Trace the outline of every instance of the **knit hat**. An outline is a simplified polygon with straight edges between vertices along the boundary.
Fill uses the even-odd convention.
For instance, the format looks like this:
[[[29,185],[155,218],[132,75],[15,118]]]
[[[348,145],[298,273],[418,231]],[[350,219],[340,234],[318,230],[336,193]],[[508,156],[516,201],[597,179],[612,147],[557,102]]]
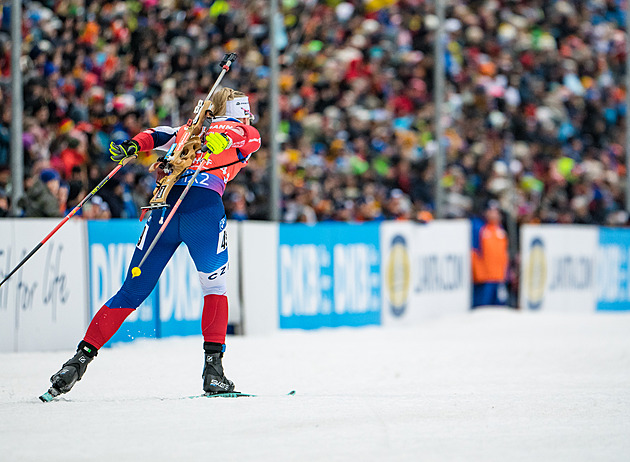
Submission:
[[[48,168],[50,169],[44,169],[40,174],[40,179],[43,183],[47,183],[52,180],[60,180],[60,176],[58,172],[56,170],[52,169]]]

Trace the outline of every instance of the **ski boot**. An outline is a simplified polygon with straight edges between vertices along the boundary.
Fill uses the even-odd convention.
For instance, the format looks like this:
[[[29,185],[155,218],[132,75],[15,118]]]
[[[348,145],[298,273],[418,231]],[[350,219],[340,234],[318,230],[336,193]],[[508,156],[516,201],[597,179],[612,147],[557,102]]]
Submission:
[[[228,393],[234,391],[234,383],[225,377],[223,369],[222,362],[223,353],[225,345],[209,342],[204,342],[204,368],[202,373],[203,383],[203,389],[206,394],[211,394]]]
[[[96,348],[84,341],[81,341],[78,347],[77,352],[71,359],[64,363],[61,369],[50,378],[52,385],[46,394],[42,396],[47,397],[48,394],[53,398],[61,394],[69,392],[77,381],[80,381],[86,370],[88,365],[94,358],[98,352]],[[44,401],[47,399],[40,398]]]

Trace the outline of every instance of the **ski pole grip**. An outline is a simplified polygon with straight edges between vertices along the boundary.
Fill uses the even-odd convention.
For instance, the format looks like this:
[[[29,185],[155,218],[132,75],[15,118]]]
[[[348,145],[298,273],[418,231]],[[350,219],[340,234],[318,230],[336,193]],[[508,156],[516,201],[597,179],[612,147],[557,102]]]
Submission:
[[[237,54],[235,53],[227,53],[229,54],[225,54],[220,64],[221,67],[227,70],[229,70],[230,66],[235,62],[237,58]]]
[[[121,161],[122,165],[125,166],[125,165],[133,160],[134,160],[139,156],[136,154],[129,156],[125,158]]]

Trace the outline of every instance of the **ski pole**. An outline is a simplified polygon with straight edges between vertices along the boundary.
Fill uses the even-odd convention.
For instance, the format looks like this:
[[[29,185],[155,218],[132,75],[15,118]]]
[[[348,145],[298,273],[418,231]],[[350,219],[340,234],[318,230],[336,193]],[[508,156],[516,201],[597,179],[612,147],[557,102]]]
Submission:
[[[0,287],[17,271],[54,235],[64,224],[82,208],[82,206],[98,192],[106,182],[110,180],[122,167],[132,159],[136,157],[136,154],[127,158],[124,162],[119,164],[88,194],[84,197],[82,201],[73,208],[50,233],[39,243],[35,247],[0,283]]]
[[[216,90],[222,80],[224,76],[230,69],[232,64],[236,61],[237,57],[237,53],[229,53],[225,54],[220,64],[222,70],[220,74],[210,90],[204,101],[205,102],[209,100],[212,96]],[[203,115],[200,110],[191,124],[194,125],[198,122],[199,118],[206,115]]]
[[[160,228],[140,262],[136,267],[132,268],[132,279],[141,275],[141,267],[157,243],[162,234],[190,189],[194,183],[196,178],[201,171],[202,170],[197,168],[180,196],[174,205],[169,214]],[[208,150],[202,158],[202,163],[208,160],[212,152]]]

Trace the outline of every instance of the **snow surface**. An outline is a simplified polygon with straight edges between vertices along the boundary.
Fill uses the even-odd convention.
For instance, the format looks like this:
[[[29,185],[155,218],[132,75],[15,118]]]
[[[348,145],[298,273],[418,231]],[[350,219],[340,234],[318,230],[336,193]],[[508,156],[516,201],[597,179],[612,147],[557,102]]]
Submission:
[[[224,362],[227,374],[244,391],[269,395],[256,398],[222,399],[180,399],[201,392],[201,337],[146,340],[102,350],[80,383],[63,400],[44,404],[36,398],[47,389],[48,379],[74,352],[0,354],[0,461],[382,461],[630,461],[630,314],[557,315],[487,309],[459,316],[428,321],[422,325],[394,328],[372,328],[282,332],[273,336],[231,337]],[[296,388],[296,397],[279,395]]]

